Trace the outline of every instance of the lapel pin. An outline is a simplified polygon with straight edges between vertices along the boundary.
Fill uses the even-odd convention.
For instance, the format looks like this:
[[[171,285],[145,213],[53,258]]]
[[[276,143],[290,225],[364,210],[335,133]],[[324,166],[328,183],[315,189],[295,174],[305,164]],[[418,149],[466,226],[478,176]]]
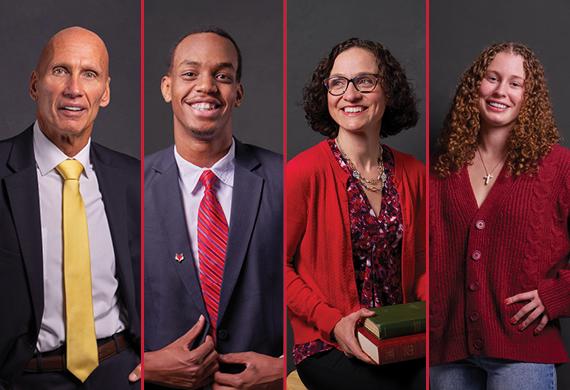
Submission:
[[[176,253],[174,259],[175,257],[175,260],[179,263],[180,263],[184,260],[184,256],[183,253]]]

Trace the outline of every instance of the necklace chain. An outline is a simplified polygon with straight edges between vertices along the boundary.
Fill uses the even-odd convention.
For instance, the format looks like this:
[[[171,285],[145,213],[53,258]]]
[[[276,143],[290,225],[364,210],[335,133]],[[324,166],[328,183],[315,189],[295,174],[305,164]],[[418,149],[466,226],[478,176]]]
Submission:
[[[505,161],[505,158],[504,158],[498,162],[494,168],[489,172],[483,159],[480,150],[478,146],[477,151],[479,156],[486,174],[483,178],[485,186],[486,185],[488,185],[490,181],[495,177],[492,175],[499,166],[500,165]]]
[[[342,156],[346,161],[348,166],[352,173],[352,176],[358,180],[363,187],[373,192],[380,192],[384,187],[386,180],[386,175],[383,162],[383,148],[379,142],[379,156],[377,162],[378,177],[374,179],[368,179],[362,176],[350,158],[343,151],[337,138],[335,141],[338,148]]]

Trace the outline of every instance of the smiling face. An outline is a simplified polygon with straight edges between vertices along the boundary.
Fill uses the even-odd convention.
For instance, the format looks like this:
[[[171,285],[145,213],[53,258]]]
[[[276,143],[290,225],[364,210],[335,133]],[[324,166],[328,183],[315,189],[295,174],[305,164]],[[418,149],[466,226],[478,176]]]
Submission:
[[[512,128],[516,122],[524,100],[524,83],[525,77],[524,64],[524,60],[522,56],[508,52],[499,52],[489,65],[479,88],[479,93],[478,106],[480,114],[482,126],[495,128],[502,127]]]
[[[339,131],[364,132],[374,132],[379,133],[382,119],[386,106],[386,98],[379,81],[374,90],[366,93],[359,92],[351,82],[344,94],[336,97],[327,92],[327,97],[329,114],[339,126]],[[353,47],[342,52],[336,58],[329,77],[336,76],[341,76],[351,79],[362,74],[378,74],[379,72],[377,60],[372,52],[358,47]]]
[[[232,131],[232,110],[239,105],[243,96],[243,89],[236,77],[238,62],[237,52],[231,41],[214,33],[197,33],[189,36],[182,40],[175,50],[169,74],[163,77],[161,85],[162,93],[165,101],[172,104],[175,136],[188,136],[201,140],[212,140],[219,137],[231,137]]]
[[[52,37],[42,52],[37,67],[32,73],[30,81],[30,95],[37,104],[37,118],[41,129],[48,138],[63,150],[62,146],[66,139],[73,138],[80,139],[79,146],[85,145],[92,132],[94,121],[97,115],[99,108],[107,106],[110,100],[110,96],[108,68],[108,55],[103,41],[95,34],[85,29],[73,27],[61,31]]]

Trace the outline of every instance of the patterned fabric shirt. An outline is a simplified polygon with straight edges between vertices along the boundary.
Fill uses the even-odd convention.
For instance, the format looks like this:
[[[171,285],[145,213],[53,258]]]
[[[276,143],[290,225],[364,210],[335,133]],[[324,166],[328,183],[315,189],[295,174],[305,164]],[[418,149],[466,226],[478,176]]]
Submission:
[[[383,162],[386,175],[386,181],[382,193],[382,199],[380,215],[376,216],[362,186],[354,176],[346,161],[342,156],[334,140],[329,140],[329,145],[340,166],[350,174],[347,189],[353,261],[356,277],[356,283],[361,305],[369,308],[403,303],[403,294],[401,286],[401,257],[403,230],[403,220],[399,196],[394,180],[394,157],[389,147],[383,147]],[[298,364],[306,358],[334,348],[331,344],[319,339],[307,343],[295,345],[292,352],[295,364]]]

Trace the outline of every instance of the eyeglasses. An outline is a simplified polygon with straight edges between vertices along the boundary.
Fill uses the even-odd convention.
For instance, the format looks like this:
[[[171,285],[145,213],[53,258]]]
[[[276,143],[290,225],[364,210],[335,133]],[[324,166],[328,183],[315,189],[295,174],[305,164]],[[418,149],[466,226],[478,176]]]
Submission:
[[[330,94],[334,96],[338,96],[343,95],[346,91],[351,81],[358,92],[365,93],[373,92],[380,78],[378,74],[361,74],[351,79],[341,76],[336,76],[330,77],[324,80],[324,85]]]

